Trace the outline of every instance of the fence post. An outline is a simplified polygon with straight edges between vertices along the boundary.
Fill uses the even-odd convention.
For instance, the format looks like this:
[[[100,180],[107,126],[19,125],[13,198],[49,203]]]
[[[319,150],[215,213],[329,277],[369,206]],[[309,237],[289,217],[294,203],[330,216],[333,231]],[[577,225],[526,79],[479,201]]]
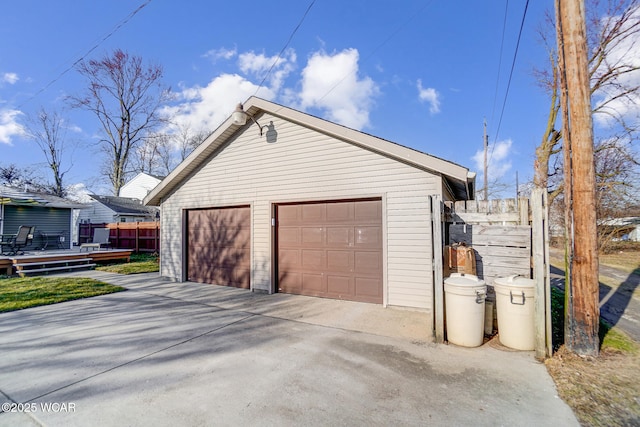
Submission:
[[[535,282],[534,307],[535,341],[535,352],[537,358],[542,359],[551,355],[549,343],[551,339],[550,331],[551,327],[550,310],[550,281],[548,245],[548,218],[546,202],[547,194],[545,189],[533,189],[531,203],[532,215],[533,278]]]
[[[138,253],[139,253],[139,222],[136,222],[135,235],[135,252]]]
[[[434,195],[430,197],[431,204],[432,232],[432,254],[434,298],[434,325],[435,343],[444,343],[444,305],[443,270],[443,247],[442,220],[443,206],[439,195]]]

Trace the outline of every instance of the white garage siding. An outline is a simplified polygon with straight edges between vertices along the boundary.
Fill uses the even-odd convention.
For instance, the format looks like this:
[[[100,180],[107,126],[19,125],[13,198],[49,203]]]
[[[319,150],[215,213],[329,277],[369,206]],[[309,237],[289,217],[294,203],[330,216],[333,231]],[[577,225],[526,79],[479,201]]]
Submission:
[[[229,206],[250,204],[252,210],[252,289],[271,291],[271,253],[272,249],[271,212],[273,203],[383,197],[383,227],[386,231],[385,276],[385,304],[428,309],[432,308],[431,223],[428,196],[442,193],[442,182],[440,177],[381,155],[270,115],[266,114],[257,119],[263,125],[272,121],[278,134],[276,143],[267,143],[265,136],[260,137],[258,128],[253,124],[225,146],[162,202],[162,241],[161,274],[176,280],[182,280],[182,209]]]

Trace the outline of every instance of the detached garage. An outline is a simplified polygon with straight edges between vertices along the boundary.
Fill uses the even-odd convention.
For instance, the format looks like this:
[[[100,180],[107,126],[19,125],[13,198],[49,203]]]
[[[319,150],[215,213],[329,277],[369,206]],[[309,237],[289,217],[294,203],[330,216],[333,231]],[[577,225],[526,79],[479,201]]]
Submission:
[[[144,199],[146,204],[161,206],[161,275],[173,280],[216,284],[272,293],[281,292],[433,310],[433,246],[443,244],[432,239],[432,214],[432,195],[443,201],[472,199],[475,174],[461,166],[391,142],[252,96],[237,113],[252,118],[246,121],[230,117]]]

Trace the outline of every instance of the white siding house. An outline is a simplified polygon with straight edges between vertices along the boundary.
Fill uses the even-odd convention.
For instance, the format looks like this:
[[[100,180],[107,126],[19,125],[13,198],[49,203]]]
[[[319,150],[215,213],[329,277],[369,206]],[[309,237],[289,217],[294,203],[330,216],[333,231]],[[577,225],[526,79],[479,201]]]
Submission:
[[[119,197],[133,198],[141,200],[157,185],[161,182],[161,177],[155,176],[145,173],[140,173],[126,183],[121,187]]]
[[[430,196],[438,195],[444,200],[472,199],[475,174],[456,164],[252,96],[243,107],[264,128],[260,129],[251,120],[240,126],[230,117],[144,199],[146,204],[161,206],[161,275],[177,281],[188,280],[249,288],[254,291],[295,293],[370,302],[433,311],[432,244],[432,224]]]

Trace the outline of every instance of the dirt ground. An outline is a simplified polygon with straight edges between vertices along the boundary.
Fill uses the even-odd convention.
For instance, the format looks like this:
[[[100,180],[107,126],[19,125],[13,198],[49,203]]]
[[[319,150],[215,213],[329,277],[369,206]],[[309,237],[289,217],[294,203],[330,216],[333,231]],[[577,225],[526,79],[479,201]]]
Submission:
[[[546,364],[548,371],[556,384],[559,395],[573,410],[581,424],[585,426],[640,426],[640,356],[608,349],[602,350],[598,358],[584,358],[567,351],[563,345]]]
[[[582,425],[587,426],[640,426],[640,344],[630,336],[635,334],[635,329],[630,330],[631,334],[625,334],[625,329],[635,322],[619,322],[604,338],[599,357],[579,357],[562,346],[545,362],[548,370],[555,382],[560,396],[573,410]],[[640,252],[616,257],[614,262],[603,255],[600,262],[601,297],[607,295],[606,288],[625,291],[626,299],[621,299],[624,305],[618,308],[620,312],[618,319],[626,315],[635,316],[631,311],[638,306],[638,283],[640,283]],[[552,263],[557,267],[562,266],[562,261],[552,253]],[[610,306],[618,300],[609,299],[605,302]],[[607,321],[608,310],[601,318]],[[626,264],[620,260],[629,260]]]

